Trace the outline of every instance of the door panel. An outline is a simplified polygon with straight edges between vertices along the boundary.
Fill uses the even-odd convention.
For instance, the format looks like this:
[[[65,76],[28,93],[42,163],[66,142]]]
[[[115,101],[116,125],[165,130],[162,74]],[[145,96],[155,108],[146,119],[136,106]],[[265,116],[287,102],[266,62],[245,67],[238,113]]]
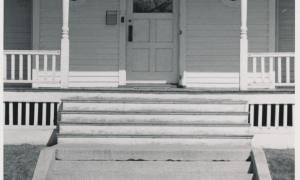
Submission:
[[[133,13],[133,4],[134,0],[128,0],[128,26],[132,26],[132,40],[127,42],[127,83],[139,83],[137,82],[146,83],[177,83],[178,79],[177,75],[178,67],[177,43],[178,39],[177,29],[177,4],[175,0],[156,0],[154,4],[148,2],[145,7],[141,4],[138,5],[138,13]],[[172,8],[166,6],[170,4],[172,2]]]
[[[155,68],[156,72],[172,72],[173,70],[172,65],[173,53],[173,49],[169,48],[170,49],[165,48],[167,49],[156,49],[156,59],[155,57],[156,63],[155,62],[156,67]]]
[[[138,19],[140,20],[136,20],[132,23],[133,25],[133,33],[134,37],[133,38],[133,42],[149,42],[150,40],[150,21],[148,20]]]
[[[146,49],[140,48],[133,48],[132,50],[132,54],[131,59],[132,59],[130,67],[132,68],[131,71],[134,72],[148,72],[150,70],[149,65],[149,60],[150,56],[149,49],[145,48]]]
[[[157,20],[156,23],[156,42],[173,42],[174,39],[173,34],[173,21],[171,20]]]

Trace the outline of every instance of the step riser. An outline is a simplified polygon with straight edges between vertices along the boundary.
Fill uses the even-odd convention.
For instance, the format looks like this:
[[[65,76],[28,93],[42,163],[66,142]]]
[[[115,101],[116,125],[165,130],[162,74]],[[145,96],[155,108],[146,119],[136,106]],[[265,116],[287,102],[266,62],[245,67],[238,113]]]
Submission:
[[[47,180],[121,180],[119,179],[126,180],[157,180],[181,180],[185,179],[192,180],[197,180],[201,179],[206,180],[252,180],[252,175],[248,174],[243,174],[219,175],[215,175],[211,174],[207,175],[199,174],[198,172],[190,173],[186,173],[178,174],[180,173],[170,174],[165,173],[157,174],[136,174],[112,172],[110,171],[108,172],[103,172],[99,173],[99,172],[90,173],[86,174],[87,172],[69,174],[69,173],[54,174]]]
[[[196,99],[206,99],[220,101],[220,100],[227,101],[232,101],[247,102],[245,101],[241,101],[240,97],[239,97],[235,94],[230,93],[231,95],[225,93],[225,97],[222,93],[218,93],[215,94],[210,91],[210,93],[206,93],[202,92],[196,94],[178,93],[162,93],[158,92],[150,93],[124,93],[124,90],[123,92],[119,92],[113,93],[102,92],[96,93],[97,92],[89,93],[83,93],[79,94],[76,96],[72,95],[70,96],[66,96],[66,99],[79,100],[84,100],[91,99],[89,100],[102,99],[126,99],[130,98],[141,99],[147,99],[151,100],[155,99],[166,100],[179,100],[192,101]]]
[[[110,115],[100,114],[62,114],[62,122],[85,123],[154,123],[152,124],[159,123],[166,123],[166,124],[170,123],[187,124],[191,123],[214,124],[237,124],[248,123],[248,115],[151,115],[147,114],[139,115],[134,114],[126,115],[118,115],[114,114]]]
[[[145,169],[144,172],[149,174],[153,174],[182,172],[197,172],[202,174],[206,174],[209,172],[213,172],[214,174],[218,174],[225,173],[223,174],[234,173],[239,173],[239,174],[243,173],[247,174],[249,170],[250,166],[250,162],[240,161],[242,162],[144,162],[138,161],[132,162],[134,161],[128,162],[116,162],[112,161],[102,162],[90,161],[72,162],[68,162],[56,161],[54,165],[53,172],[58,173],[62,173],[75,170],[86,169],[93,172],[107,172],[111,171],[120,172],[125,170],[121,168],[131,169],[129,171],[137,174],[142,173],[141,169]]]
[[[175,126],[176,127],[164,126],[108,126],[86,125],[60,125],[60,133],[67,134],[85,134],[114,135],[120,135],[118,134],[127,135],[235,135],[248,134],[250,128],[246,127],[188,127],[190,126],[185,127]]]
[[[56,152],[56,160],[73,161],[126,161],[130,159],[136,160],[153,161],[165,161],[169,160],[176,161],[245,161],[249,158],[250,154],[250,150],[246,151],[247,150],[241,151],[199,151],[170,151],[166,152],[160,151],[122,151],[100,150],[95,150],[91,151],[85,150],[67,150],[61,149]]]
[[[141,104],[121,103],[64,103],[63,106],[63,110],[67,110],[92,111],[139,111],[162,112],[246,112],[246,110],[245,105],[235,104],[229,104],[231,105],[225,104],[157,104]]]
[[[160,145],[196,145],[201,146],[204,148],[216,147],[217,148],[226,148],[230,147],[235,148],[250,148],[251,140],[252,139],[228,139],[222,138],[208,139],[210,138],[196,139],[197,138],[192,139],[168,138],[122,138],[118,137],[114,138],[96,137],[87,138],[75,137],[59,137],[58,140],[58,144],[83,144],[81,145],[87,144],[85,145],[91,144],[104,145],[102,146],[109,145],[149,145],[153,146]]]

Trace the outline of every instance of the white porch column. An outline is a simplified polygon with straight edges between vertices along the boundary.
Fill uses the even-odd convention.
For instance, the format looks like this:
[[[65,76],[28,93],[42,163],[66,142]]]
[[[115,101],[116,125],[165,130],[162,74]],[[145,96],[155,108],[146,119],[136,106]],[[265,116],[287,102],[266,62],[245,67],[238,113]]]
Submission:
[[[241,0],[241,29],[240,48],[240,90],[247,90],[248,82],[247,76],[248,72],[248,36],[247,31],[248,33],[247,22],[247,6],[248,0]]]
[[[69,0],[62,0],[63,18],[62,32],[61,45],[61,86],[62,88],[66,88],[68,87],[68,83],[69,65],[69,48],[70,50],[69,43]]]

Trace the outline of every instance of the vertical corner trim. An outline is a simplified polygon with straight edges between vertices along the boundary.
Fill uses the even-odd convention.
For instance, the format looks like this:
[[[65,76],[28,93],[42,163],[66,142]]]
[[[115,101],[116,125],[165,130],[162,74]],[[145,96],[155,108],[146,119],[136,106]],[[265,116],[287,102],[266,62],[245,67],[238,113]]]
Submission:
[[[120,15],[119,19],[122,17],[125,17],[125,21],[123,23],[119,20],[119,29],[120,33],[119,42],[119,86],[126,85],[126,2],[128,2],[124,0],[120,0]]]
[[[181,78],[180,81],[180,85],[185,86],[185,76],[184,72],[186,71],[186,12],[187,0],[180,0],[180,3],[179,8],[180,6],[179,15],[179,54],[179,74]]]

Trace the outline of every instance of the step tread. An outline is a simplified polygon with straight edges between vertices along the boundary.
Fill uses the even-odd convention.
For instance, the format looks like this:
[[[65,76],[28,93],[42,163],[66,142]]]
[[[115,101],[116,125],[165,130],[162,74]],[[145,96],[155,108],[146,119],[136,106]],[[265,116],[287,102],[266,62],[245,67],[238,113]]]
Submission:
[[[175,112],[157,111],[107,111],[89,110],[90,111],[84,110],[63,110],[59,112],[62,114],[97,114],[102,115],[100,114],[109,115],[140,115],[138,114],[147,115],[242,115],[244,116],[250,114],[247,112],[193,112],[195,111],[190,112],[184,111],[186,112]]]
[[[234,119],[230,118],[226,119],[226,118],[221,119],[219,118],[211,119],[197,118],[199,119],[194,118],[192,119],[188,118],[176,119],[170,117],[169,119],[165,118],[149,118],[145,119],[141,118],[122,118],[122,117],[114,119],[115,118],[103,117],[71,117],[65,118],[67,117],[63,117],[59,122],[68,123],[81,123],[94,124],[92,123],[101,124],[132,124],[130,125],[137,124],[144,125],[149,124],[153,124],[162,125],[167,124],[182,125],[187,124],[185,125],[210,124],[219,124],[230,125],[249,124],[248,122],[248,118]]]
[[[145,122],[107,122],[103,123],[93,122],[71,122],[59,121],[58,124],[62,126],[64,125],[73,126],[168,126],[172,127],[181,126],[179,127],[185,126],[189,126],[208,127],[250,127],[250,124],[248,123],[234,123],[230,124],[222,123],[200,123],[202,122],[187,123],[183,121],[184,122],[171,122],[167,123],[161,122],[151,122],[153,123]]]
[[[242,147],[238,148],[231,148],[209,147],[211,148],[200,146],[178,146],[171,145],[167,146],[152,146],[148,145],[140,146],[142,145],[124,146],[126,145],[113,146],[109,145],[105,146],[85,145],[87,146],[73,145],[68,146],[64,145],[58,145],[56,152],[56,159],[66,161],[117,161],[135,160],[154,161],[165,161],[169,160],[174,161],[208,161],[221,161],[244,161],[248,160],[250,156],[251,148]]]
[[[51,170],[57,171],[61,171],[69,169],[70,170],[80,168],[85,168],[85,170],[100,170],[104,171],[104,168],[112,171],[119,168],[124,167],[130,167],[134,169],[136,168],[140,169],[141,168],[146,167],[150,169],[154,168],[153,171],[158,171],[158,169],[154,167],[160,167],[160,171],[174,171],[169,168],[174,168],[180,171],[184,171],[188,170],[183,168],[189,167],[189,170],[206,171],[213,171],[217,172],[219,169],[214,169],[208,168],[210,169],[203,170],[203,166],[210,167],[224,167],[222,168],[234,167],[237,169],[241,169],[244,171],[245,168],[250,168],[251,162],[243,161],[65,161],[55,160],[54,164],[54,168]]]
[[[253,137],[253,135],[209,135],[135,135],[121,134],[111,135],[91,134],[64,134],[60,133],[57,135],[59,139],[60,137],[67,138],[73,138],[77,137],[84,138],[153,138],[151,139],[158,138],[169,138],[174,139],[172,138],[185,139],[195,138],[198,139],[220,139],[218,138],[225,139],[252,139]]]
[[[166,151],[180,151],[184,150],[189,151],[220,151],[224,152],[241,151],[251,151],[251,148],[247,147],[233,148],[230,147],[226,148],[223,147],[221,148],[218,146],[205,147],[200,145],[176,145],[162,144],[158,144],[154,146],[149,144],[139,145],[138,144],[134,145],[116,145],[110,144],[112,145],[83,144],[85,145],[79,144],[60,144],[56,146],[58,151],[59,150],[63,149],[78,150],[85,150],[89,151],[94,150],[116,150],[137,151]]]
[[[77,97],[79,98],[74,98],[62,99],[63,104],[64,103],[139,103],[146,104],[150,103],[159,104],[163,103],[170,104],[232,104],[230,105],[237,104],[247,104],[247,101],[238,100],[224,99],[186,99],[156,98],[127,98],[123,97],[117,98],[107,98],[91,97],[87,98]]]
[[[47,180],[103,180],[108,180],[106,179],[113,180],[154,180],[152,179],[159,180],[181,180],[185,179],[192,180],[197,180],[201,179],[210,180],[252,180],[253,176],[252,174],[240,173],[220,174],[210,174],[196,173],[184,172],[168,173],[155,174],[151,173],[151,174],[147,173],[141,174],[143,173],[137,174],[132,174],[128,172],[124,173],[118,171],[114,172],[110,172],[104,171],[106,172],[98,172],[85,174],[79,173],[70,172],[68,173],[52,174],[48,175],[48,176]]]

